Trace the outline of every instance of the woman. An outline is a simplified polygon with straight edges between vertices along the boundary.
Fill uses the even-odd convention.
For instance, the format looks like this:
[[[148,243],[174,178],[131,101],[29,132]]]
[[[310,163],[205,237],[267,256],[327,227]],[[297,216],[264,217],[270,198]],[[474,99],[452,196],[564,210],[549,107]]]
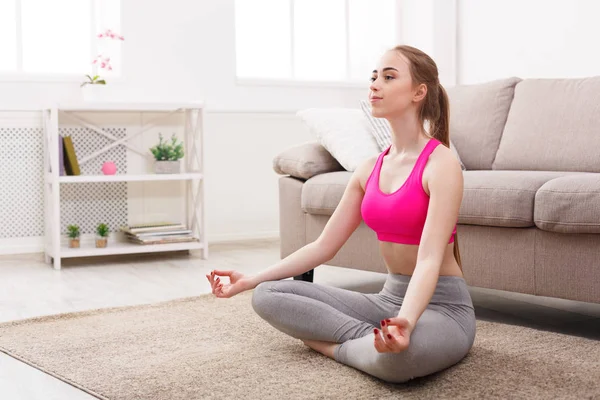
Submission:
[[[207,276],[216,297],[229,297],[254,287],[252,305],[259,315],[277,329],[303,341],[309,347],[340,362],[389,382],[402,382],[439,371],[458,363],[469,352],[475,337],[475,317],[472,301],[463,278],[456,238],[456,225],[463,192],[463,177],[459,162],[449,148],[449,110],[447,94],[439,82],[437,66],[429,56],[411,46],[399,46],[385,53],[371,78],[370,95],[373,116],[388,119],[393,132],[392,145],[378,156],[364,162],[353,174],[338,206],[318,239],[298,250],[273,266],[254,276],[246,277],[235,271],[214,271]],[[377,233],[381,253],[389,272],[383,288],[379,294],[367,294],[296,280],[280,280],[299,275],[327,262],[337,253],[362,220]],[[218,276],[229,276],[230,284],[223,284]],[[427,122],[431,135],[423,128]]]

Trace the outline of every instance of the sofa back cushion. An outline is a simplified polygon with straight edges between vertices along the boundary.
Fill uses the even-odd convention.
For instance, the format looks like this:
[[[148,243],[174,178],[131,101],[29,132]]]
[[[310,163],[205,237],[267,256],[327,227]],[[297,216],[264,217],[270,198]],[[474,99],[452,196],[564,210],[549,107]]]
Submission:
[[[600,147],[598,143],[600,136],[600,77],[578,79],[529,79],[521,81],[516,87],[513,101],[493,167],[498,170],[531,170],[600,172]]]
[[[450,104],[450,138],[455,146],[467,170],[491,170],[492,166],[500,141],[514,94],[514,87],[521,80],[514,77],[475,85],[459,85],[447,88]]]

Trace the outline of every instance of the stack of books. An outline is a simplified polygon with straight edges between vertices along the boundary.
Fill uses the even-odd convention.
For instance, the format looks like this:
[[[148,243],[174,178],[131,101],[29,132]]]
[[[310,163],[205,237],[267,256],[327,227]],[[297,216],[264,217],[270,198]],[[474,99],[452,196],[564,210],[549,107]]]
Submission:
[[[192,235],[192,231],[182,224],[172,223],[161,223],[138,225],[124,226],[119,229],[125,234],[126,239],[131,242],[146,245],[198,241],[198,239]]]

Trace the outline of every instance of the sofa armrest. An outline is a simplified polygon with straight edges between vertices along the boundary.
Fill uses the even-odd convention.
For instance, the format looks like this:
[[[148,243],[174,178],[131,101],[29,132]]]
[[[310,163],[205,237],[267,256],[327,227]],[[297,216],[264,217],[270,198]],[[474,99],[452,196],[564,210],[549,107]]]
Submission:
[[[308,142],[288,148],[276,156],[273,160],[273,168],[277,174],[288,175],[306,180],[316,175],[336,171],[343,171],[344,169],[332,155],[321,145],[317,142]]]

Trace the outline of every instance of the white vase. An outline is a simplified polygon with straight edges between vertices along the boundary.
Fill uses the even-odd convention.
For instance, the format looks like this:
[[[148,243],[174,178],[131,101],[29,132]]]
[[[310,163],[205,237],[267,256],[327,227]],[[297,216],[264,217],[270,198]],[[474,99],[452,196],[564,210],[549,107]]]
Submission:
[[[100,84],[87,84],[81,88],[83,100],[87,102],[108,102],[115,101],[115,94],[113,89],[110,85]]]
[[[174,161],[159,161],[155,160],[155,174],[175,174],[180,173],[181,169],[181,165],[180,160]]]

